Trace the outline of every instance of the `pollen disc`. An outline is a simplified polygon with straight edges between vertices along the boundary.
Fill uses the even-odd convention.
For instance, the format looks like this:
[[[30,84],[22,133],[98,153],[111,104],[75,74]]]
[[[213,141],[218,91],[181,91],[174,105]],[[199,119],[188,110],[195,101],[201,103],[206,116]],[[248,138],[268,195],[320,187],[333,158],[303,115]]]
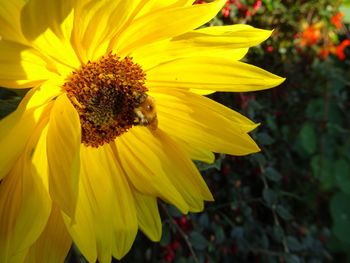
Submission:
[[[133,62],[131,57],[127,57],[122,59],[112,54],[108,54],[97,61],[89,62],[76,71],[71,74],[64,86],[70,100],[79,114],[82,132],[82,143],[87,146],[98,147],[110,142],[128,130],[134,125],[142,125],[146,126],[149,123],[140,121],[140,107],[144,102],[148,100],[147,89],[145,86],[145,74],[139,65]]]

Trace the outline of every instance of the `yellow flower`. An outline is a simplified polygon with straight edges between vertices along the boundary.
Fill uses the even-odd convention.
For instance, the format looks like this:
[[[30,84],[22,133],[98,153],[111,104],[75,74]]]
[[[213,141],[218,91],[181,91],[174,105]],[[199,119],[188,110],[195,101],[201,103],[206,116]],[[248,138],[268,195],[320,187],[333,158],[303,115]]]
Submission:
[[[248,48],[266,39],[271,32],[244,25],[225,26],[197,29],[215,16],[227,0],[217,0],[208,4],[192,5],[193,1],[183,0],[107,0],[103,1],[85,0],[27,0],[0,0],[0,86],[12,88],[30,88],[17,110],[0,122],[0,262],[63,262],[73,240],[89,262],[110,262],[112,257],[121,258],[129,251],[139,227],[151,240],[158,241],[161,235],[161,223],[157,206],[157,197],[175,205],[184,213],[203,210],[203,200],[213,200],[211,193],[191,160],[213,162],[213,151],[242,156],[260,150],[247,133],[258,126],[239,114],[203,96],[216,91],[248,91],[266,89],[280,84],[283,79],[256,67],[238,61],[246,54]]]

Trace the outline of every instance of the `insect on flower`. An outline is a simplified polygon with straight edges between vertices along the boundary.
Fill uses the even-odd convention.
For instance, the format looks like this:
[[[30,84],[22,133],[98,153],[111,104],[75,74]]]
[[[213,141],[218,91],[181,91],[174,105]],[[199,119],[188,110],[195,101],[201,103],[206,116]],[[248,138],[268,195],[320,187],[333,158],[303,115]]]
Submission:
[[[136,115],[135,121],[135,125],[141,125],[148,126],[153,130],[157,129],[158,123],[155,99],[150,96],[146,95],[141,97],[140,101],[140,105],[134,110]]]

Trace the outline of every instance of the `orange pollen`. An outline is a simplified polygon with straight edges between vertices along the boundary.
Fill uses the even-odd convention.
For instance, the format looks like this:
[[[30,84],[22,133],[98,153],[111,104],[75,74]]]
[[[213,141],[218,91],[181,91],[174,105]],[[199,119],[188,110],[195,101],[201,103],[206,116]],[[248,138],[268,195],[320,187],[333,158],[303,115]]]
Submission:
[[[150,97],[145,93],[149,90],[145,87],[145,74],[140,66],[132,61],[132,58],[128,57],[122,59],[112,54],[108,54],[97,61],[89,62],[73,73],[64,85],[64,87],[70,100],[79,114],[82,132],[82,143],[87,146],[98,147],[110,142],[127,131],[134,125],[148,126],[153,129],[157,128],[157,117],[155,109],[154,99]]]

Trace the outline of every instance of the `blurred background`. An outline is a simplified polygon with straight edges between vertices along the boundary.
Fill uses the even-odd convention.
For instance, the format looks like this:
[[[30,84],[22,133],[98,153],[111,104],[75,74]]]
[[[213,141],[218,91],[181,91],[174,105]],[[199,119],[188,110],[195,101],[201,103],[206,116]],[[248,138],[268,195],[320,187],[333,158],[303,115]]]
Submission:
[[[259,46],[251,49],[244,60],[288,79],[279,88],[251,93],[216,93],[210,97],[240,112],[254,121],[262,124],[251,134],[262,149],[261,153],[243,157],[217,155],[216,162],[212,165],[197,163],[217,202],[207,203],[204,212],[197,214],[181,215],[175,208],[160,202],[159,206],[163,220],[163,236],[160,243],[152,243],[140,232],[131,251],[121,262],[159,262],[192,263],[227,262],[250,263],[293,263],[350,262],[350,88],[350,1],[332,0],[230,0],[210,25],[242,23],[265,29],[274,29],[272,37]],[[21,98],[21,94],[0,89],[0,118],[14,110]],[[65,262],[85,262],[74,246]]]

